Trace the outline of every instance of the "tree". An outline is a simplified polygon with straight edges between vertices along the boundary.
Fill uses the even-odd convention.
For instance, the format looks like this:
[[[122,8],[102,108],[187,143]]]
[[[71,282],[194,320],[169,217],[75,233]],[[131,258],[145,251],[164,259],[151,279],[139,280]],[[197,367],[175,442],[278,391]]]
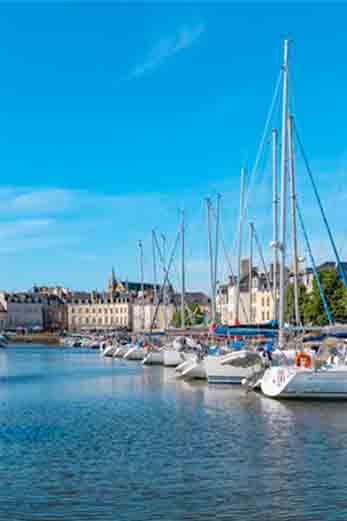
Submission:
[[[332,269],[326,269],[319,272],[319,278],[324,294],[326,300],[334,321],[345,322],[347,319],[347,293],[342,283],[336,270]],[[305,323],[311,323],[315,325],[326,325],[328,321],[316,279],[313,280],[313,289],[304,307],[304,319]]]
[[[192,304],[188,304],[185,308],[185,324],[188,328],[193,325],[199,325],[204,324],[205,320],[205,315],[198,303],[194,303]],[[182,311],[178,310],[173,314],[172,323],[174,327],[181,327],[181,312]]]
[[[292,284],[287,287],[286,291],[285,302],[285,321],[292,324],[295,320],[295,314],[294,291],[294,285]],[[299,288],[299,311],[301,320],[304,324],[305,310],[305,306],[307,305],[308,297],[306,286],[300,283]]]

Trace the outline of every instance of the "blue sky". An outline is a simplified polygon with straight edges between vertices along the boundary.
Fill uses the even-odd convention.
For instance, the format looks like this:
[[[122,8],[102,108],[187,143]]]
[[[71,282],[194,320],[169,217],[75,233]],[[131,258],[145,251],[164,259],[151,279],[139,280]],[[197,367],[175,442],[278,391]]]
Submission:
[[[221,192],[223,235],[231,251],[237,228],[239,171],[242,165],[252,168],[282,60],[282,39],[289,33],[293,39],[290,68],[293,107],[342,256],[347,256],[346,223],[343,212],[347,201],[345,185],[347,146],[345,116],[347,109],[347,92],[345,25],[347,5],[257,4],[106,4],[44,4],[0,5],[0,250],[2,262],[1,287],[8,289],[28,288],[34,283],[56,283],[75,288],[104,288],[112,263],[120,277],[138,278],[137,242],[143,239],[146,256],[146,279],[151,279],[150,236],[153,227],[173,241],[181,207],[187,213],[188,284],[190,289],[208,289],[207,231],[203,198]],[[267,145],[250,199],[249,218],[254,219],[266,249],[270,239],[271,181]],[[332,256],[306,178],[299,162],[298,169],[298,189],[316,258],[321,259]],[[226,276],[226,267],[221,267],[219,278]]]

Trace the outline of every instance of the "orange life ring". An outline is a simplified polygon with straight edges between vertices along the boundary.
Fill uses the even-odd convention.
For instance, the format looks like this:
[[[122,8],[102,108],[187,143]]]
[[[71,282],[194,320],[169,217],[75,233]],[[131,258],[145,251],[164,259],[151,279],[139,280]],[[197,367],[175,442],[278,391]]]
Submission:
[[[304,367],[306,368],[310,368],[311,364],[311,358],[309,354],[303,352],[299,352],[296,356],[295,362],[296,366],[297,367],[301,367],[301,363],[303,359],[304,361]]]

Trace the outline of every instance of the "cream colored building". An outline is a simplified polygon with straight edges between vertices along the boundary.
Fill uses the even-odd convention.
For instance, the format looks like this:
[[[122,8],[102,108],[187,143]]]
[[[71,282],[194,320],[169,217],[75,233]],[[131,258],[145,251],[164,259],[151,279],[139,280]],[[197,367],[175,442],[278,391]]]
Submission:
[[[104,329],[132,328],[132,305],[129,296],[121,296],[110,299],[111,298],[105,298],[73,299],[65,305],[67,305],[67,313],[68,329],[71,331],[78,331],[95,329],[106,330]]]
[[[133,302],[133,330],[136,332],[146,330],[144,331],[149,331],[153,324],[153,330],[165,330],[171,324],[176,308],[174,304],[170,303],[166,305],[160,304],[157,311],[156,310],[157,306],[151,299],[150,301],[146,300],[143,306],[140,298]],[[156,315],[154,325],[153,320],[156,312]]]
[[[244,324],[259,324],[267,322],[274,319],[274,304],[272,292],[272,288],[268,288],[265,275],[260,273],[255,269],[252,270],[252,289],[249,293],[249,273],[244,273],[241,278],[240,286],[239,323]],[[236,308],[237,288],[235,279],[230,279],[228,284],[220,287],[216,298],[216,308],[220,318],[221,323],[227,325],[234,325],[236,322]],[[250,294],[252,304],[250,309]]]
[[[239,322],[245,324],[252,323],[256,323],[260,324],[275,319],[274,312],[274,303],[272,291],[272,265],[270,265],[270,289],[268,286],[265,274],[259,272],[257,268],[252,268],[252,288],[251,292],[252,306],[250,314],[249,270],[249,260],[243,259],[241,275],[240,288]],[[216,307],[222,324],[231,325],[235,324],[236,297],[237,293],[236,280],[230,277],[228,284],[224,284],[219,287],[216,298]],[[308,292],[312,292],[314,275],[312,268],[305,268],[299,275],[299,283],[305,285]],[[324,269],[337,269],[335,263],[327,262],[317,267],[318,272]],[[293,273],[288,269],[286,269],[286,278],[287,284],[293,284]],[[279,293],[277,289],[277,301],[279,298]]]

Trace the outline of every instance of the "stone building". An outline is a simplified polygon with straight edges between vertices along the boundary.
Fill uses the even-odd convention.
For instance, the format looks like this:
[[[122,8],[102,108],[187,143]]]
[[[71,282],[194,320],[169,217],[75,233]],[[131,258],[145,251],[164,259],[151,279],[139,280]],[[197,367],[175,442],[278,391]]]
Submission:
[[[0,332],[8,327],[8,314],[4,307],[0,304]]]
[[[132,326],[132,305],[131,298],[127,295],[115,297],[114,296],[89,294],[89,298],[78,299],[73,298],[66,303],[67,309],[67,322],[69,331],[117,329],[124,328],[131,330]]]
[[[97,291],[87,292],[71,292],[66,301],[67,317],[67,327],[70,331],[93,330],[97,329],[101,330],[125,328],[129,330],[133,330],[134,316],[134,309],[138,317],[138,312],[134,302],[142,298],[142,284],[137,282],[121,281],[116,279],[114,270],[113,268],[107,284],[107,291],[102,293]],[[145,282],[144,287],[144,299],[152,299],[156,289],[158,291],[160,287]]]
[[[44,328],[47,330],[55,330],[62,331],[68,329],[68,319],[67,306],[66,301],[57,296],[51,295],[43,299],[43,316]]]
[[[272,288],[268,289],[265,275],[258,272],[258,270],[253,268],[252,273],[252,283],[251,298],[252,306],[250,310],[249,274],[244,274],[241,276],[240,289],[239,323],[243,324],[252,323],[263,323],[273,319],[274,309],[272,294]],[[220,318],[221,323],[229,325],[234,325],[236,320],[236,306],[237,288],[235,279],[231,278],[228,285],[223,285],[217,293],[216,302],[216,308]]]
[[[152,298],[146,298],[143,304],[141,298],[139,298],[134,300],[133,305],[133,330],[136,332],[146,330],[144,331],[149,331],[153,324],[153,330],[166,330],[171,324],[176,308],[175,304],[172,301],[165,305],[161,304],[157,305]],[[154,317],[155,317],[155,321],[153,322]]]
[[[32,293],[21,292],[19,293],[9,293],[1,291],[0,294],[0,303],[3,309],[7,314],[7,328],[17,328],[21,327],[26,328],[32,328],[34,327],[43,329],[44,325],[43,318],[43,308],[44,304],[40,296]]]
[[[251,317],[249,307],[250,300],[249,283],[249,263],[244,259],[241,265],[240,298],[239,315],[239,323],[263,323],[274,319],[274,304],[272,291],[273,283],[273,268],[270,264],[269,280],[270,278],[270,289],[268,286],[265,274],[258,271],[258,268],[252,267],[252,285],[251,296],[252,302]],[[221,323],[228,325],[235,325],[235,315],[237,290],[236,283],[236,277],[230,277],[228,284],[224,284],[219,286],[216,298],[216,307]],[[299,276],[299,283],[304,285],[309,293],[313,288],[314,273],[312,268],[301,269]],[[335,262],[325,262],[317,267],[318,273],[323,270],[331,269],[338,270]],[[294,278],[292,271],[286,268],[286,284],[293,284]],[[347,274],[347,264],[342,262],[342,268]],[[276,273],[279,278],[279,266]],[[279,290],[279,280],[277,280],[277,287]],[[277,290],[277,299],[279,298],[279,294]]]

